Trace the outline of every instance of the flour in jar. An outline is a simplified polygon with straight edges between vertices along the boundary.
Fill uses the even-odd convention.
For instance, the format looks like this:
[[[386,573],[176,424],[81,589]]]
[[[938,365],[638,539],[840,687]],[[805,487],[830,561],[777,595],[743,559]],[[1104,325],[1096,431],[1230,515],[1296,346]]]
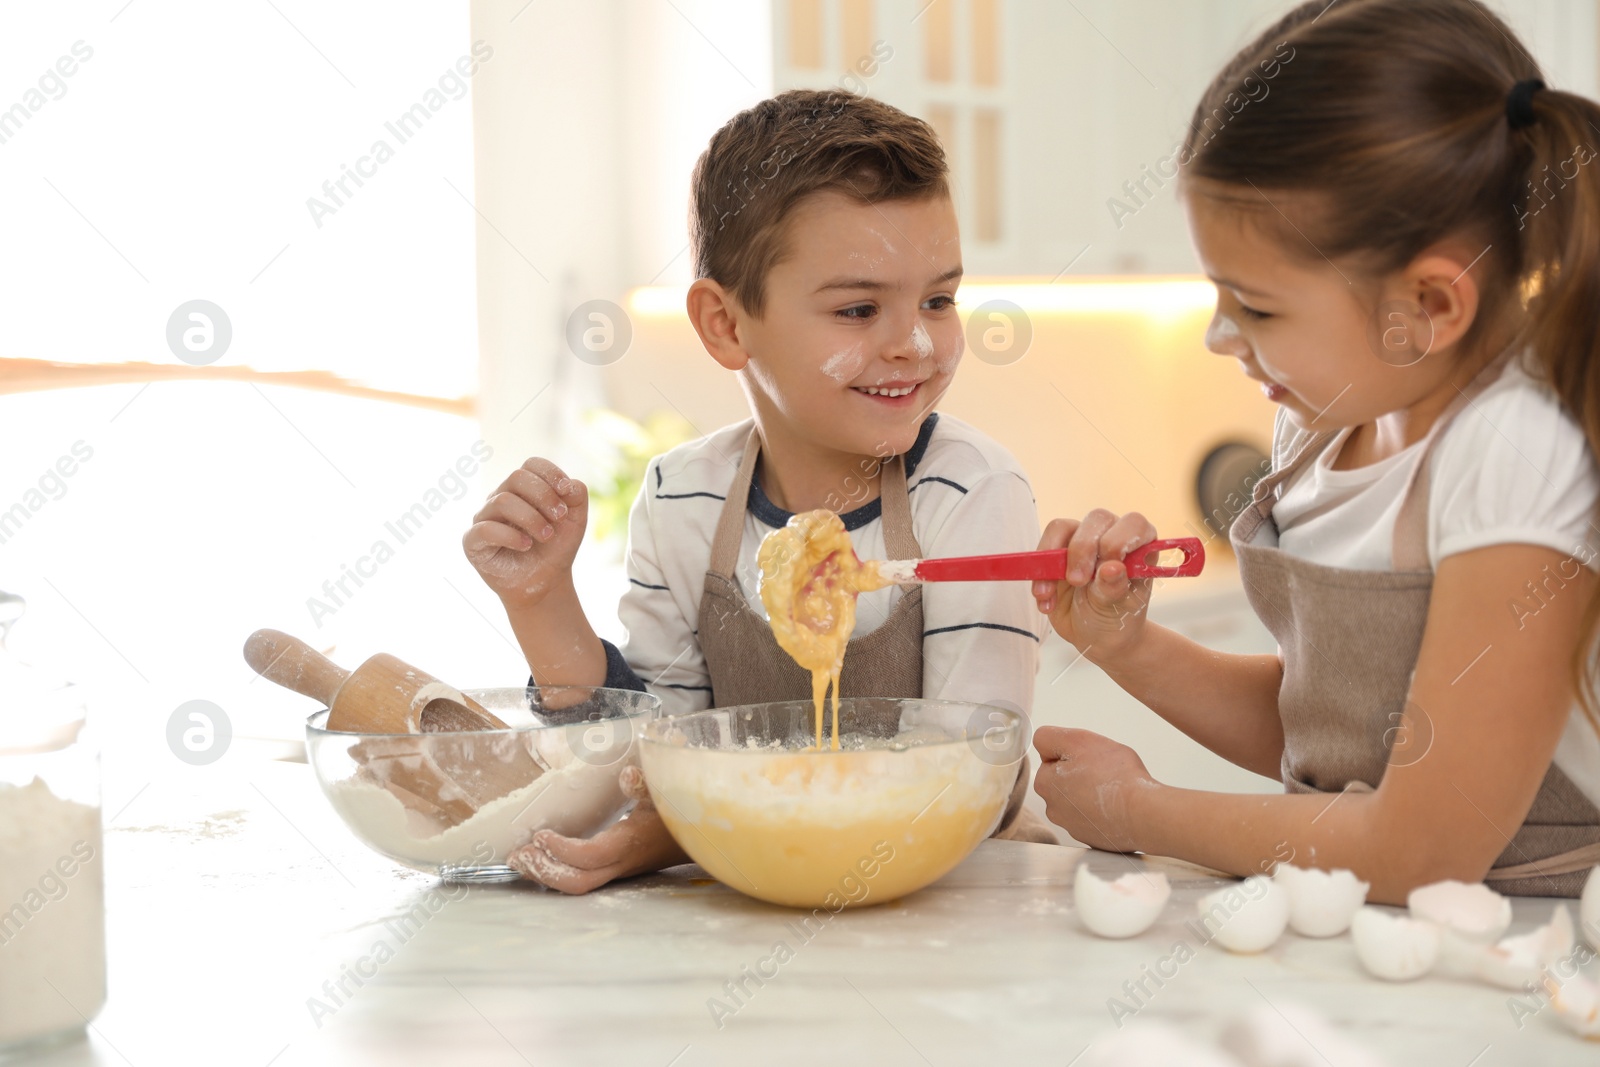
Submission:
[[[104,905],[100,814],[98,808],[57,797],[43,780],[36,777],[25,787],[0,781],[0,1047],[80,1027],[103,1003],[105,990]]]

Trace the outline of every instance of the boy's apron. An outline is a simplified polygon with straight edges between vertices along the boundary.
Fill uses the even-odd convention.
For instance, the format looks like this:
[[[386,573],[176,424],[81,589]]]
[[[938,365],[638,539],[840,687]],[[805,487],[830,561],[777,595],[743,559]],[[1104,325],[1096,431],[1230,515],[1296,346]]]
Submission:
[[[758,433],[752,428],[740,467],[730,486],[714,536],[698,619],[698,638],[711,680],[714,707],[727,707],[806,698],[812,693],[811,678],[777,643],[766,620],[753,611],[734,579],[743,535],[749,488],[761,453]],[[921,698],[923,685],[923,631],[922,590],[919,585],[903,594],[880,627],[848,641],[839,683],[838,697],[867,696]],[[903,455],[881,464],[881,504],[885,543],[889,559],[917,559],[922,553],[913,534]],[[1044,820],[1022,806],[1030,774],[1026,754],[995,837],[1057,843]]]
[[[1277,641],[1284,668],[1278,703],[1285,741],[1280,772],[1288,793],[1370,792],[1378,786],[1389,762],[1392,739],[1398,736],[1425,628],[1433,579],[1428,553],[1428,491],[1431,451],[1452,419],[1499,375],[1503,362],[1487,369],[1447,408],[1426,437],[1395,523],[1392,572],[1335,568],[1299,559],[1277,548],[1252,543],[1264,526],[1272,526],[1276,490],[1321,455],[1338,434],[1297,432],[1283,467],[1257,482],[1251,503],[1229,530],[1249,603]],[[1503,894],[1578,897],[1589,869],[1600,861],[1600,810],[1552,763],[1524,822],[1484,879]]]

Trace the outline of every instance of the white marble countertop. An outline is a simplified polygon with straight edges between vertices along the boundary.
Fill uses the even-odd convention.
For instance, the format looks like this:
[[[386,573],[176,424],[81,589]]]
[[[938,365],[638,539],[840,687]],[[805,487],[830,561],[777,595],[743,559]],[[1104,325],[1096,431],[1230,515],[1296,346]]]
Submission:
[[[916,895],[832,918],[806,941],[794,929],[800,914],[746,899],[687,866],[574,899],[524,886],[446,887],[368,852],[345,831],[302,764],[232,761],[151,783],[106,807],[110,998],[84,1041],[27,1060],[40,1065],[291,1067],[310,1064],[637,1064],[649,1067],[788,1062],[890,1065],[1023,1061],[1067,1065],[1118,1031],[1108,1001],[1133,1004],[1122,988],[1194,935],[1183,926],[1198,896],[1224,881],[1187,864],[1146,859],[1174,880],[1174,898],[1157,927],[1128,942],[1103,941],[1084,931],[1073,914],[1071,880],[1080,861],[1110,873],[1138,861],[1067,847],[988,842],[948,877]],[[1595,1064],[1600,1051],[1561,1028],[1548,1010],[1517,1025],[1505,991],[1437,977],[1394,986],[1363,975],[1348,937],[1316,942],[1289,934],[1263,956],[1241,957],[1204,945],[1150,996],[1129,1026],[1156,1019],[1201,1039],[1213,1037],[1229,1016],[1262,1005],[1306,1004],[1392,1065]],[[771,957],[781,940],[794,954],[739,1004],[723,986]],[[1547,920],[1550,902],[1518,899],[1514,933]],[[712,998],[736,1010],[716,1024]],[[422,905],[410,929],[395,920]]]

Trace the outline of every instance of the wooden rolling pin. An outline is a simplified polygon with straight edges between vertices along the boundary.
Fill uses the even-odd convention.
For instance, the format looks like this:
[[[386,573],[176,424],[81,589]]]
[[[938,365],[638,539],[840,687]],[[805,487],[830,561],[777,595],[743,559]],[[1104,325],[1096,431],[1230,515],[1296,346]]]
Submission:
[[[349,750],[371,775],[410,807],[451,825],[467,818],[485,804],[535,780],[543,771],[517,735],[448,737],[451,732],[507,729],[507,724],[455,688],[389,654],[376,654],[352,671],[345,671],[296,637],[265,628],[252,634],[245,643],[244,658],[262,677],[322,703],[330,711],[324,727],[331,731],[396,735],[362,741]],[[430,734],[426,742],[407,735]]]
[[[331,711],[325,727],[332,731],[374,733],[413,733],[469,729],[504,729],[507,724],[454,688],[388,654],[376,654],[352,671],[344,670],[299,639],[276,630],[262,629],[248,637],[243,653],[248,664],[266,679],[323,703]]]

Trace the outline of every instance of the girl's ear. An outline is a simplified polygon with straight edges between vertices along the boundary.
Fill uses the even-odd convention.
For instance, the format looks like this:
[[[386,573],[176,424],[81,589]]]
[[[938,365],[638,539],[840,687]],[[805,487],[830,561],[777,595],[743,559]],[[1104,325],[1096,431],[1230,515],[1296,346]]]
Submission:
[[[688,290],[686,302],[688,316],[708,353],[724,368],[736,371],[741,369],[750,361],[742,342],[739,328],[742,311],[736,299],[714,280],[703,278],[695,281]]]
[[[1472,326],[1480,309],[1481,293],[1472,269],[1477,263],[1464,247],[1430,250],[1417,258],[1404,272],[1404,286],[1407,296],[1420,307],[1431,329],[1431,350],[1438,351],[1458,342]]]

